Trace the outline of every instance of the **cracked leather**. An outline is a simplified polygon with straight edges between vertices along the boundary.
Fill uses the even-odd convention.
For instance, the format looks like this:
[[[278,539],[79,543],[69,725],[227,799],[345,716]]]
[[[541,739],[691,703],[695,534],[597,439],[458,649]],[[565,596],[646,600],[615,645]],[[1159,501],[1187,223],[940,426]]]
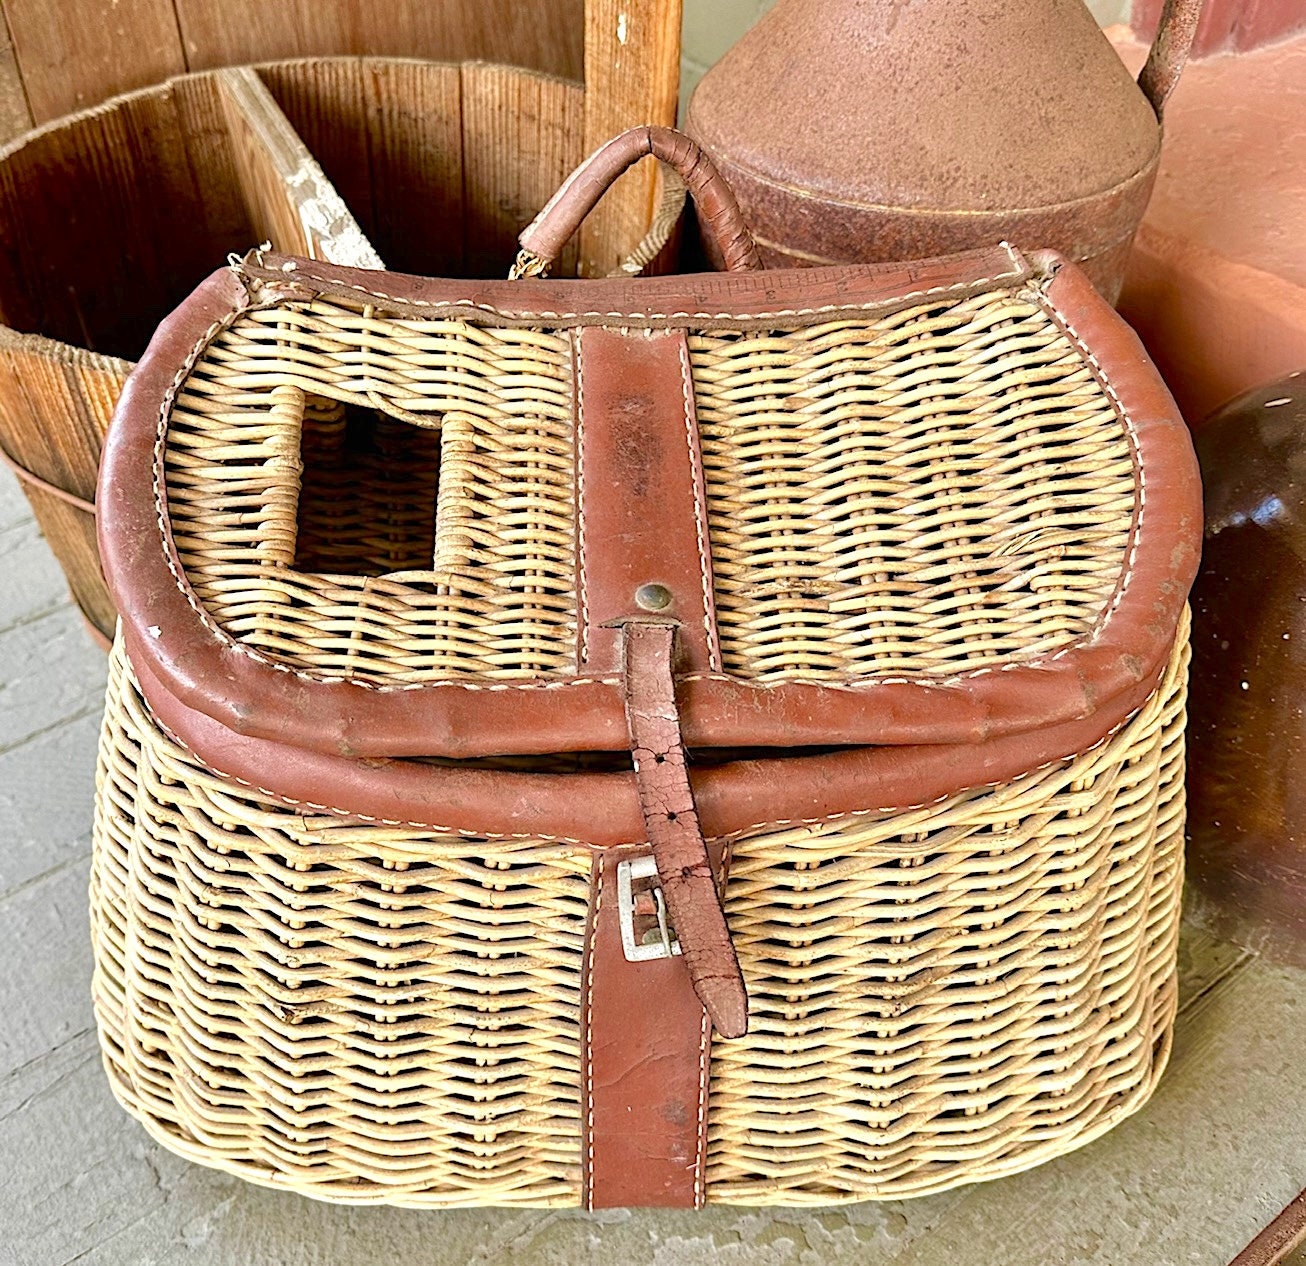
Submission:
[[[680,682],[683,730],[689,747],[956,744],[973,749],[1013,735],[1036,736],[1095,717],[1105,731],[1125,716],[1140,685],[1156,680],[1166,660],[1195,569],[1201,538],[1200,486],[1186,426],[1134,335],[1071,265],[998,249],[923,264],[621,281],[475,282],[405,278],[299,260],[287,274],[274,258],[235,277],[224,269],[164,323],[128,382],[106,444],[96,508],[106,575],[131,641],[148,649],[157,678],[179,701],[240,735],[347,758],[472,757],[510,753],[616,750],[626,745],[626,728],[619,676],[602,675],[471,688],[457,681],[389,691],[361,681],[324,681],[264,661],[206,619],[156,513],[153,486],[156,434],[179,369],[215,319],[242,307],[323,293],[343,302],[361,302],[385,289],[385,310],[406,315],[463,314],[488,323],[568,328],[592,325],[637,329],[774,328],[780,311],[791,326],[908,307],[922,290],[945,288],[959,297],[1001,284],[1024,285],[1069,321],[1130,417],[1138,466],[1147,478],[1147,531],[1140,533],[1129,591],[1087,639],[1051,657],[1012,665],[1004,672],[918,680],[759,683],[722,673],[687,673]],[[553,794],[553,805],[575,793],[564,781]],[[1066,754],[1046,747],[1040,761]]]
[[[287,262],[323,278],[312,286],[343,301],[382,286],[396,311],[415,316],[446,303],[494,322],[588,330],[606,322],[631,328],[692,330],[709,312],[720,327],[772,324],[776,309],[861,315],[900,308],[923,288],[977,292],[996,274],[1042,290],[1053,313],[1072,326],[1133,425],[1138,468],[1147,481],[1147,530],[1139,538],[1133,584],[1091,638],[1051,664],[1026,664],[986,677],[831,688],[801,684],[763,688],[718,674],[676,673],[682,728],[689,747],[875,743],[823,755],[735,761],[691,772],[695,794],[709,837],[770,823],[820,820],[871,805],[888,811],[1000,780],[1089,748],[1144,703],[1162,672],[1199,558],[1202,524],[1200,486],[1187,428],[1135,335],[1074,267],[1047,256],[1024,257],[998,248],[943,260],[779,274],[654,278],[637,281],[479,282],[409,278],[281,258],[213,275],[162,325],[126,386],[105,445],[97,502],[100,549],[133,663],[152,709],[205,762],[289,802],[310,802],[347,814],[485,835],[553,836],[603,847],[641,840],[643,829],[630,774],[537,774],[408,763],[404,755],[463,757],[508,752],[621,749],[628,739],[619,675],[590,676],[573,689],[468,691],[453,683],[381,694],[349,681],[309,681],[254,660],[202,614],[154,498],[155,440],[179,371],[209,329],[250,305],[283,301]]]
[[[617,895],[618,865],[648,854],[644,846],[600,852],[594,859],[583,979],[582,1016],[583,1200],[588,1209],[636,1206],[680,1208],[700,1207],[704,1195],[711,1026],[679,956],[630,963],[623,955]],[[708,843],[709,857],[723,883],[729,859],[720,840]]]
[[[630,621],[623,626],[626,707],[642,814],[672,923],[676,931],[690,979],[717,1032],[724,1037],[740,1037],[747,1031],[747,998],[738,960],[731,940],[687,774],[687,757],[681,738],[671,663],[677,628],[673,624]]]
[[[576,431],[577,661],[582,671],[621,676],[642,842],[650,844],[681,956],[632,962],[625,958],[617,909],[616,870],[631,850],[595,856],[586,962],[582,1053],[585,1094],[585,1199],[590,1208],[635,1204],[692,1207],[702,1200],[708,1061],[713,1024],[725,1037],[742,1033],[747,1023],[744,986],[718,894],[719,846],[710,856],[694,804],[679,724],[673,670],[709,671],[719,662],[700,450],[685,332],[589,327],[572,331]],[[637,595],[648,585],[659,585],[664,604],[655,617],[640,608]]]
[[[732,190],[694,140],[683,133],[667,127],[648,125],[626,130],[599,148],[575,169],[530,225],[518,237],[523,249],[552,262],[604,194],[627,168],[650,154],[672,168],[682,180],[697,212],[702,232],[711,240],[714,252],[728,271],[760,269],[761,265],[756,248]]]
[[[575,527],[578,552],[578,663],[583,673],[617,676],[623,670],[619,621],[640,614],[635,592],[647,584],[661,585],[669,602],[657,613],[681,623],[679,668],[686,672],[710,672],[719,662],[699,439],[685,333],[593,327],[573,331],[577,488]]]

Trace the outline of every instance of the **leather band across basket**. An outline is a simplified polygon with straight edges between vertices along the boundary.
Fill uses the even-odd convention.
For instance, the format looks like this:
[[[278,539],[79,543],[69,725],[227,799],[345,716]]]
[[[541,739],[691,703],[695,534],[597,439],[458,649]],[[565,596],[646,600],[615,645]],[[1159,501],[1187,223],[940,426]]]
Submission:
[[[158,1140],[192,1159],[326,1199],[419,1205],[805,1203],[917,1195],[1018,1170],[1088,1141],[1146,1102],[1170,1050],[1180,885],[1187,596],[1200,544],[1200,495],[1191,446],[1173,403],[1133,335],[1071,264],[1001,248],[913,264],[762,273],[729,191],[684,137],[641,128],[598,152],[525,233],[517,281],[428,280],[259,254],[212,276],[161,328],[128,385],[109,438],[97,500],[105,570],[121,614],[103,735],[92,896],[98,1021],[113,1090]],[[732,274],[557,283],[537,275],[611,179],[649,151],[677,167]]]

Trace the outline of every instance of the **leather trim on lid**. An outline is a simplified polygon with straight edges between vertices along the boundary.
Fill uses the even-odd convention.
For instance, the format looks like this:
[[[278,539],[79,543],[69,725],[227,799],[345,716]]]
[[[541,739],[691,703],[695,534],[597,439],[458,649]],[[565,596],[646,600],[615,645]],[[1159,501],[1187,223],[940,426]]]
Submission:
[[[474,766],[434,766],[399,760],[355,760],[240,735],[178,701],[150,671],[150,657],[128,639],[127,648],[140,688],[158,722],[208,767],[258,793],[304,809],[388,825],[423,827],[476,839],[548,838],[598,849],[645,842],[646,832],[634,772],[549,774],[490,770]],[[863,747],[819,755],[740,760],[713,767],[689,767],[689,779],[706,838],[746,833],[756,828],[817,824],[847,815],[891,813],[922,807],[967,789],[999,784],[1091,749],[1126,722],[1157,687],[1159,672],[1100,713],[1081,720],[979,744]]]
[[[627,737],[620,684],[615,675],[524,683],[454,682],[416,686],[314,678],[311,669],[275,662],[232,640],[203,609],[182,572],[166,521],[161,438],[174,394],[209,339],[251,302],[276,302],[289,275],[327,294],[353,295],[360,286],[398,306],[440,305],[469,319],[531,323],[691,324],[784,319],[786,325],[908,303],[923,293],[972,291],[1001,280],[1038,282],[1048,311],[1078,346],[1114,402],[1131,437],[1142,493],[1126,575],[1108,616],[1089,640],[1047,657],[946,678],[873,679],[853,684],[756,684],[709,671],[677,677],[685,740],[689,747],[840,744],[969,745],[1095,719],[1105,731],[1164,664],[1197,563],[1201,526],[1200,489],[1191,444],[1176,407],[1134,335],[1075,268],[1041,256],[1031,266],[1013,252],[998,250],[914,265],[630,281],[478,283],[409,279],[300,261],[284,273],[275,259],[244,274],[253,291],[226,269],[205,283],[160,329],[123,393],[101,467],[99,531],[106,573],[135,654],[149,656],[151,672],[173,698],[233,732],[325,754],[372,757],[449,756],[624,749]]]

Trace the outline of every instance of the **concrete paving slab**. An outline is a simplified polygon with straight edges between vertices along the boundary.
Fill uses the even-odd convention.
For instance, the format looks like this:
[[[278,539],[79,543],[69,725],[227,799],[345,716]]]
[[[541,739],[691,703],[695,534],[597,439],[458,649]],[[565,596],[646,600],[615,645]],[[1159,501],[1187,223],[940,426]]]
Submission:
[[[106,657],[88,638],[81,617],[66,603],[45,614],[23,622],[0,634],[0,754],[16,748],[36,735],[89,712],[102,712]]]
[[[0,754],[0,893],[5,893],[86,852],[89,847],[99,716],[98,704],[92,710],[41,732],[20,746]]]
[[[30,519],[20,519],[0,528],[0,610],[0,633],[46,615],[69,602],[67,588],[62,574]]]
[[[0,1072],[18,1069],[57,1049],[90,1027],[88,996],[91,967],[87,898],[89,857],[83,856],[0,899],[0,960],[6,967],[0,974]]]

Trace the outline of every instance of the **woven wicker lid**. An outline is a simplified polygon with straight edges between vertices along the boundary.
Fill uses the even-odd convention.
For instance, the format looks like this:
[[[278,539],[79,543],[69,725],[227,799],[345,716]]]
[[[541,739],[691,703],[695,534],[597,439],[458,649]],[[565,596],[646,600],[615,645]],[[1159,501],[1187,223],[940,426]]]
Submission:
[[[1102,727],[1162,671],[1195,564],[1201,512],[1187,431],[1133,336],[1072,269],[998,249],[919,265],[637,281],[497,283],[425,281],[270,257],[215,276],[160,330],[118,411],[101,476],[101,544],[133,658],[181,702],[235,732],[352,758],[622,750],[627,744],[619,681],[578,662],[577,437],[573,365],[575,331],[590,326],[683,330],[705,497],[703,530],[721,659],[712,670],[681,673],[678,686],[687,741],[698,748],[846,744],[972,744],[1100,717]]]

